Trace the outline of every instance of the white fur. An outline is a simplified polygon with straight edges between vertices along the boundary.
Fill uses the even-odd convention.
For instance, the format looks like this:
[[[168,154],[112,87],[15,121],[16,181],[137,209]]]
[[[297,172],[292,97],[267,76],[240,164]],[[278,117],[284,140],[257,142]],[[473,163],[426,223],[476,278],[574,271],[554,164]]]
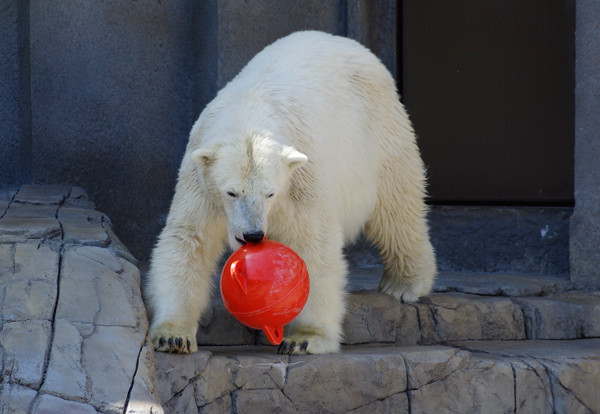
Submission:
[[[373,54],[354,41],[318,32],[298,32],[282,39],[264,49],[217,96],[205,109],[192,129],[167,223],[154,250],[146,292],[147,302],[152,315],[151,336],[157,350],[188,352],[196,350],[197,322],[210,301],[211,275],[227,240],[234,250],[246,233],[264,232],[268,238],[286,243],[306,261],[311,280],[311,290],[307,306],[290,326],[284,352],[326,353],[338,350],[345,304],[344,289],[347,271],[342,252],[344,244],[355,239],[361,230],[379,247],[385,269],[379,289],[401,300],[414,301],[430,291],[436,272],[434,253],[429,241],[424,201],[424,170],[410,122],[398,98],[393,78]]]

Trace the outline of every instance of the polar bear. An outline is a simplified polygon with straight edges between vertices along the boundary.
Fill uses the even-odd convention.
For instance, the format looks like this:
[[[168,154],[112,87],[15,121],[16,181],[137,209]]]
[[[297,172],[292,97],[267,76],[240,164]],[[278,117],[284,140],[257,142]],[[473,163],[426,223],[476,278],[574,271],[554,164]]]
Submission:
[[[235,250],[245,243],[260,241],[264,236],[288,245],[305,260],[309,274],[311,286],[308,302],[298,317],[288,327],[287,334],[278,350],[281,354],[328,353],[339,350],[345,309],[345,287],[347,268],[342,249],[362,231],[379,249],[385,271],[378,289],[402,301],[411,302],[430,292],[436,272],[434,252],[429,239],[424,200],[425,173],[410,121],[399,99],[392,76],[372,53],[355,41],[319,32],[307,31],[292,34],[277,41],[255,56],[239,74],[206,107],[193,127],[179,173],[178,182],[166,224],[153,251],[145,293],[151,317],[150,335],[156,350],[185,353],[197,351],[196,335],[199,318],[209,304],[212,276],[227,243]]]

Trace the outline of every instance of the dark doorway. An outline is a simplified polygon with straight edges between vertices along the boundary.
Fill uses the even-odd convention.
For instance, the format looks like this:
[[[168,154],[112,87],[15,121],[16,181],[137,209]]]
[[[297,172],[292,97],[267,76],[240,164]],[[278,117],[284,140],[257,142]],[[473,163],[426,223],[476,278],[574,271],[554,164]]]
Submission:
[[[414,123],[423,157],[428,168],[430,198],[433,203],[565,205],[573,204],[574,98],[574,0],[525,1],[521,0],[401,0],[399,4],[399,65],[403,100]]]

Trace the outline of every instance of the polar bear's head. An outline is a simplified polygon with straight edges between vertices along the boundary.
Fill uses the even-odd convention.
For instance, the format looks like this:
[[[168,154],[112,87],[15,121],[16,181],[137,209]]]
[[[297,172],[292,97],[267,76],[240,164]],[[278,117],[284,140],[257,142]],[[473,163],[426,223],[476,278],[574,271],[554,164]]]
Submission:
[[[194,150],[191,154],[191,158],[198,165],[211,194],[217,205],[222,205],[228,221],[228,238],[231,248],[235,250],[247,242],[257,242],[267,235],[267,219],[269,212],[278,199],[288,191],[293,171],[307,162],[307,157],[292,147],[283,145],[270,138],[256,132],[236,142],[214,144]]]

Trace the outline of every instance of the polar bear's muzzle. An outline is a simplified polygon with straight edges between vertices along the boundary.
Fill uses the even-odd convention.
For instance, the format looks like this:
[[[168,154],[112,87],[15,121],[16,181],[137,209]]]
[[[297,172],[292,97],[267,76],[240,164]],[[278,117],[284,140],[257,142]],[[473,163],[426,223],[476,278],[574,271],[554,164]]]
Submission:
[[[241,237],[237,236],[233,236],[233,238],[239,245],[238,247],[242,246],[248,243],[257,243],[261,241],[265,238],[265,233],[261,231],[249,233],[242,233]],[[233,244],[231,244],[231,248],[235,250],[236,246]]]
[[[248,233],[243,233],[243,238],[244,240],[242,241],[244,244],[249,242],[250,243],[256,243],[262,241],[265,236],[264,232],[260,231],[256,232]]]
[[[235,238],[241,245],[245,245],[247,243],[257,243],[263,240],[265,236],[264,232],[260,231],[258,232],[249,233],[245,233],[242,235],[243,239],[236,236]]]
[[[266,207],[264,201],[255,199],[247,196],[238,198],[232,202],[227,212],[229,237],[230,245],[234,250],[239,247],[247,243],[254,243],[259,242],[265,237],[267,225],[266,214]]]

